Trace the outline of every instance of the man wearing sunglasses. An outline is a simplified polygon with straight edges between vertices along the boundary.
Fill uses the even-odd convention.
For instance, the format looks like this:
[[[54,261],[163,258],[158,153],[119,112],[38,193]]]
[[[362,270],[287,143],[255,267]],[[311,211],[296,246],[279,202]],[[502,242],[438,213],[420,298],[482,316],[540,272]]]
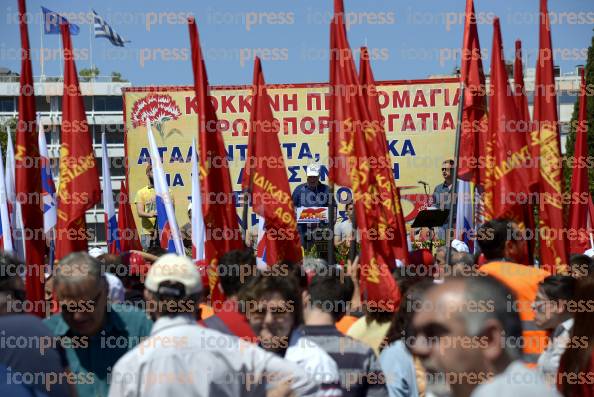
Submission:
[[[108,303],[108,286],[102,264],[85,252],[75,252],[63,258],[54,270],[53,282],[54,292],[60,306],[61,312],[49,318],[46,323],[56,336],[60,336],[71,369],[76,378],[78,397],[93,396],[107,396],[111,370],[119,358],[149,335],[152,324],[144,312],[131,307]]]
[[[542,376],[526,367],[522,359],[522,325],[513,292],[501,282],[491,276],[473,276],[469,277],[451,277],[429,289],[424,295],[422,308],[416,312],[413,318],[410,342],[414,354],[421,358],[426,369],[430,372],[438,371],[444,375],[454,397],[501,397],[505,396],[544,397],[558,396],[557,392],[546,384]]]

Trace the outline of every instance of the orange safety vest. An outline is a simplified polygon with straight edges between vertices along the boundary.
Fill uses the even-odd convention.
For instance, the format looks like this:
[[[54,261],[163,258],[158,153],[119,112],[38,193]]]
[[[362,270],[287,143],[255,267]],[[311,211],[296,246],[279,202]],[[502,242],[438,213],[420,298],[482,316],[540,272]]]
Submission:
[[[479,271],[495,278],[502,282],[515,293],[518,307],[517,309],[522,322],[523,336],[523,343],[524,361],[530,366],[535,366],[539,356],[544,350],[546,346],[548,338],[547,332],[538,328],[534,322],[535,313],[531,307],[536,297],[538,285],[542,280],[550,275],[547,271],[533,267],[509,262],[504,262],[494,261],[486,264],[480,267]]]

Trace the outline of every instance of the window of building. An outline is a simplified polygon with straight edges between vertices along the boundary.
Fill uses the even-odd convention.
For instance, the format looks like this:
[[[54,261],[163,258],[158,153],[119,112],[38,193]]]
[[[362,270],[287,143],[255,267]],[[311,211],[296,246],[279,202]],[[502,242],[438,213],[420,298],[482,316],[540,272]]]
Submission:
[[[17,106],[16,102],[15,97],[9,97],[4,96],[0,97],[0,111],[3,112],[12,112],[16,111]]]
[[[116,111],[121,112],[123,109],[123,101],[121,96],[96,96],[94,99],[94,111]]]
[[[94,135],[94,142],[97,144],[101,144],[102,138],[101,134],[106,133],[106,144],[124,144],[124,129],[123,124],[97,124],[92,126],[92,130]]]

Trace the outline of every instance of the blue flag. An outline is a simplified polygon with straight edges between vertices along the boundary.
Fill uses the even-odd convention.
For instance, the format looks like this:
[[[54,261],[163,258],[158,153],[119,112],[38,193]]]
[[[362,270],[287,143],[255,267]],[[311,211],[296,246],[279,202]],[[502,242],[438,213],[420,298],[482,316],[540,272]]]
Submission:
[[[57,13],[50,10],[42,6],[42,10],[44,15],[44,30],[45,34],[60,34],[60,23],[69,23],[69,26],[71,35],[77,35],[80,29],[78,25],[72,24],[68,22],[68,20]]]

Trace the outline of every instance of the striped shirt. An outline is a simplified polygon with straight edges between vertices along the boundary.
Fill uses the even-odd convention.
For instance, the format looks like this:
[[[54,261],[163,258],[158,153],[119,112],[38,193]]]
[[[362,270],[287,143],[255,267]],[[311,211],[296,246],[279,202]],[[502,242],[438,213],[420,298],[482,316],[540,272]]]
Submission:
[[[367,345],[339,332],[333,324],[324,326],[303,326],[299,329],[306,338],[314,342],[328,353],[338,365],[343,396],[347,397],[372,396],[387,396],[388,394],[385,384],[385,379],[378,360],[373,350]]]

